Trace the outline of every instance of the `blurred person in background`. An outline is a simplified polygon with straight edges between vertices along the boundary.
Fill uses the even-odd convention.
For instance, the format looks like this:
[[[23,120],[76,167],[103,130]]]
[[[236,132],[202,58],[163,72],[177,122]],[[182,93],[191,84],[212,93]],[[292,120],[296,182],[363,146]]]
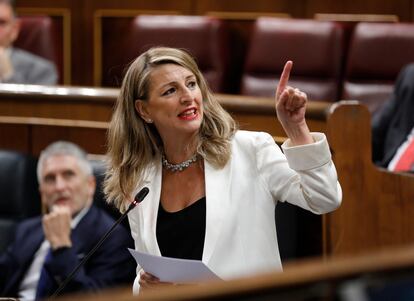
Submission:
[[[372,157],[375,164],[395,172],[414,172],[414,62],[404,67],[400,72],[390,99],[384,104],[379,113],[375,115],[372,121],[372,145],[373,153]]]
[[[42,204],[48,211],[45,215],[28,219],[17,226],[13,242],[0,257],[0,296],[17,297],[21,300],[29,300],[42,299],[52,295],[60,285],[113,225],[115,221],[102,210],[93,205],[93,198],[96,184],[92,169],[85,152],[76,145],[70,142],[58,141],[47,147],[40,155],[37,171]],[[126,248],[134,246],[132,239],[125,227],[117,226],[114,231],[80,269],[62,290],[62,294],[81,291],[96,291],[108,287],[131,284],[134,278],[136,265]]]
[[[20,28],[20,22],[16,16],[14,2],[13,0],[0,0],[0,82],[7,83],[30,84],[38,84],[53,85],[57,83],[57,73],[56,68],[53,63],[43,58],[20,49],[12,47],[14,42],[18,36]]]

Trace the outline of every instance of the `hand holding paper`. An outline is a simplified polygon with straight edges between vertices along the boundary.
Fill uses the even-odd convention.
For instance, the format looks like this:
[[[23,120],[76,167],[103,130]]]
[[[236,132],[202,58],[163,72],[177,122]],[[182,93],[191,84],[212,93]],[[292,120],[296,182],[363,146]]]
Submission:
[[[137,262],[146,272],[151,274],[158,278],[161,282],[184,283],[194,283],[212,280],[221,280],[218,276],[209,269],[202,261],[171,258],[167,257],[155,256],[140,252],[132,249],[128,249]]]

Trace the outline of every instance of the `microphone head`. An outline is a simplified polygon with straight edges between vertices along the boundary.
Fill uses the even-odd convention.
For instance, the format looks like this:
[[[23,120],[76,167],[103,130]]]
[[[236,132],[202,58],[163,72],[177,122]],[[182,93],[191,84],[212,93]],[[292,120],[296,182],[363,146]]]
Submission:
[[[134,199],[130,204],[127,210],[124,214],[126,215],[127,214],[139,203],[143,201],[146,196],[149,192],[149,190],[147,187],[143,187],[135,196]]]
[[[136,195],[134,199],[134,203],[136,203],[137,204],[142,202],[149,192],[149,189],[146,187],[145,187],[141,189]]]

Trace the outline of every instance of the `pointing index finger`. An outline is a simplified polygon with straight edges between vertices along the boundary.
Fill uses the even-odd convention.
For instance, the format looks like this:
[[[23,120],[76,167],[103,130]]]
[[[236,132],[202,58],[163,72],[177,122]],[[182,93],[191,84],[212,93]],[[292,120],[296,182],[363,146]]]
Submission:
[[[280,95],[285,89],[288,83],[290,75],[290,72],[292,68],[293,62],[289,60],[290,61],[287,61],[282,72],[276,92],[276,95],[277,99],[278,99]]]

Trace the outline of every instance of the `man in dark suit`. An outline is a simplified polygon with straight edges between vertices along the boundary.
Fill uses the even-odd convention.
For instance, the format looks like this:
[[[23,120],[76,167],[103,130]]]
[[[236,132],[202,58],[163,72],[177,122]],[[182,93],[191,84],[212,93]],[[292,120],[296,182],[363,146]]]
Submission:
[[[372,122],[372,134],[373,160],[375,164],[394,170],[395,164],[389,165],[395,161],[395,156],[399,154],[400,147],[410,141],[410,138],[413,133],[414,125],[414,63],[403,68],[398,77],[391,99],[385,103],[382,109],[374,118]],[[414,171],[414,165],[406,171]]]
[[[17,39],[20,27],[20,23],[15,14],[14,5],[14,0],[0,0],[0,82],[9,83],[34,84],[56,84],[57,80],[57,74],[55,66],[50,61],[23,50],[12,47],[13,42]]]
[[[86,254],[90,251],[111,227],[115,221],[105,213],[92,205],[93,197],[96,185],[91,166],[84,151],[74,144],[67,142],[55,142],[46,148],[40,155],[37,171],[42,202],[48,213],[41,217],[33,218],[23,222],[17,227],[14,242],[0,258],[0,296],[17,297],[23,300],[31,300],[43,298],[51,295],[73,270]],[[77,273],[61,293],[66,293],[78,291],[95,291],[105,287],[126,284],[131,285],[135,275],[135,264],[126,247],[134,246],[129,233],[123,226],[118,226],[105,242]],[[15,189],[24,189],[19,186]]]

